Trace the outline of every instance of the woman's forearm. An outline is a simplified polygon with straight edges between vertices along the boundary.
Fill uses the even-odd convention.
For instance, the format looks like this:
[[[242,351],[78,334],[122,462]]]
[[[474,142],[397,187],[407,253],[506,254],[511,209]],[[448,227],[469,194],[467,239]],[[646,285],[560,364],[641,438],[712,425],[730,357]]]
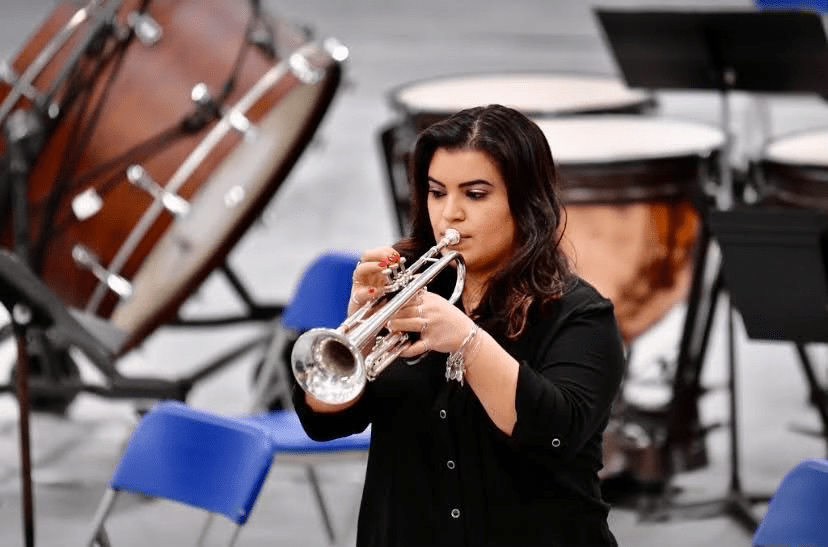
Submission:
[[[506,434],[511,435],[517,419],[516,406],[516,394],[519,363],[507,352],[487,333],[481,329],[475,336],[479,338],[465,357],[465,379],[477,396],[493,423]]]

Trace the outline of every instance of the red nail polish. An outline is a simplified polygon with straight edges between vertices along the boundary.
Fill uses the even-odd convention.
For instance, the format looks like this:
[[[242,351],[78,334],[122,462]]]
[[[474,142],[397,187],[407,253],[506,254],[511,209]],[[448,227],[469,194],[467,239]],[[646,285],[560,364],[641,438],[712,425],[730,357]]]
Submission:
[[[385,260],[384,260],[380,262],[379,265],[381,268],[385,268],[388,266],[388,262]]]

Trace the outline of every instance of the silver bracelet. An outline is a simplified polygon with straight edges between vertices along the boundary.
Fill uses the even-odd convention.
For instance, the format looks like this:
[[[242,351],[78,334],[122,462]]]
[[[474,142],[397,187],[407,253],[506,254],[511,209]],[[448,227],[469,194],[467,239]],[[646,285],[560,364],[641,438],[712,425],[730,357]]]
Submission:
[[[461,386],[464,384],[465,366],[465,352],[466,348],[470,342],[476,335],[479,329],[478,325],[474,324],[470,331],[460,346],[457,350],[449,354],[446,363],[446,367],[445,376],[447,381],[455,380],[459,382]]]

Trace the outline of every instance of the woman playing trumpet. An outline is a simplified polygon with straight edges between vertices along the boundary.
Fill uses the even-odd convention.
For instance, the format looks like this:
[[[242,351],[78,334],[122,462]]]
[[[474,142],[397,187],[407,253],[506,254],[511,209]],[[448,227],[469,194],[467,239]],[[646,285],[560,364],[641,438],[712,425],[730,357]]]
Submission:
[[[622,346],[611,303],[571,272],[559,244],[563,231],[556,170],[546,138],[536,124],[515,110],[494,105],[465,110],[424,130],[416,141],[411,166],[413,220],[411,236],[395,245],[366,251],[355,271],[350,312],[381,293],[388,280],[384,271],[405,256],[408,261],[425,253],[452,228],[460,232],[460,243],[449,247],[462,255],[467,269],[461,299],[453,305],[445,299],[455,283],[453,269],[447,268],[402,307],[387,324],[388,330],[410,332],[418,339],[352,402],[329,405],[298,389],[293,399],[303,424],[311,438],[324,440],[355,433],[372,424],[372,438],[356,538],[359,546],[436,545],[616,545],[607,523],[608,506],[600,499],[601,438],[622,376],[624,362]]]

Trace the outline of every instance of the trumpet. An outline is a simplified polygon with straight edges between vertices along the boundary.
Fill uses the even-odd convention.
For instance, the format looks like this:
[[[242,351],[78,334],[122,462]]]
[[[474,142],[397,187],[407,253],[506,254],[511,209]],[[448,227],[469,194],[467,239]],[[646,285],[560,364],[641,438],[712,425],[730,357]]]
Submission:
[[[446,247],[459,243],[460,237],[458,230],[449,228],[442,239],[407,269],[402,258],[400,264],[386,273],[389,278],[384,294],[368,301],[351,315],[336,329],[320,328],[312,329],[300,335],[293,347],[291,358],[293,374],[303,390],[324,403],[335,404],[347,403],[357,398],[364,389],[368,381],[372,381],[410,345],[408,333],[401,332],[379,335],[391,317],[452,262],[456,263],[457,276],[455,286],[449,300],[453,305],[461,295],[465,278],[465,262],[458,251],[448,251],[437,258]]]

